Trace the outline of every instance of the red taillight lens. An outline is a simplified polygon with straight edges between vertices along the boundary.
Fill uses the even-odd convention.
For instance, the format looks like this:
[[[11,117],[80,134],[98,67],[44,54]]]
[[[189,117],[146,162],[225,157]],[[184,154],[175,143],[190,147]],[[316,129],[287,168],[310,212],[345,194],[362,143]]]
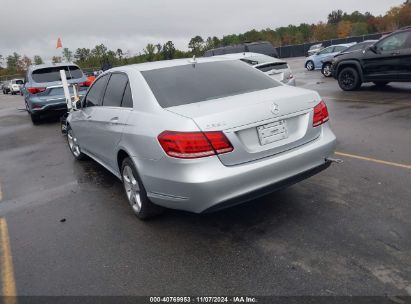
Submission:
[[[328,121],[329,120],[329,116],[327,107],[324,101],[321,101],[319,104],[314,107],[313,126],[315,127],[320,125]]]
[[[30,88],[30,87],[25,89],[31,94],[36,94],[42,92],[46,90],[46,88],[36,88],[34,87]]]
[[[79,86],[82,87],[90,87],[92,83],[91,81],[87,81],[85,82],[79,83]]]
[[[178,158],[199,158],[233,151],[233,147],[226,137],[222,132],[185,132],[163,131],[158,137],[160,144],[166,153],[167,155]]]

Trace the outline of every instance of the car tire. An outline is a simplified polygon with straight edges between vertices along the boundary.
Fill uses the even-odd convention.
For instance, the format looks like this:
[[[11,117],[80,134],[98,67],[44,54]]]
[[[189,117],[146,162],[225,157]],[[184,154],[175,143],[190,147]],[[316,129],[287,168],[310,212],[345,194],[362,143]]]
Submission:
[[[327,63],[324,65],[323,66],[321,71],[322,73],[325,77],[331,77],[332,75],[331,67],[331,63]]]
[[[359,89],[362,83],[358,72],[355,68],[349,67],[347,67],[342,69],[340,73],[338,75],[338,83],[341,89],[345,91],[353,91]]]
[[[81,149],[77,142],[77,138],[76,138],[74,133],[70,126],[71,125],[67,125],[67,142],[70,150],[72,154],[76,160],[84,160],[88,157],[83,153],[82,154]]]
[[[37,114],[30,113],[30,117],[32,121],[33,124],[36,125],[40,123],[41,121],[40,116]]]
[[[390,83],[387,81],[374,81],[376,82],[372,82],[378,87],[384,87]]]
[[[315,69],[314,62],[310,60],[310,62],[309,60],[306,64],[306,69],[309,71],[313,71]]]
[[[152,203],[149,199],[146,191],[140,178],[138,174],[135,166],[132,160],[127,156],[122,163],[121,170],[121,174],[123,185],[125,191],[126,197],[134,213],[139,219],[144,220],[151,218],[159,214],[163,211],[163,208]]]

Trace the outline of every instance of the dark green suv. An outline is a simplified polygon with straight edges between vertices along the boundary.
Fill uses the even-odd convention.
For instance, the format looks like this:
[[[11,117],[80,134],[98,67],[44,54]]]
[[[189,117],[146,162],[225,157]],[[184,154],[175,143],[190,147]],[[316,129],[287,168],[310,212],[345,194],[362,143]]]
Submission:
[[[411,82],[411,26],[399,30],[381,39],[363,51],[359,52],[345,54],[335,58],[331,68],[333,77],[338,80],[340,88],[345,91],[351,91],[359,89],[364,82],[372,82],[378,86],[384,86],[391,82]]]

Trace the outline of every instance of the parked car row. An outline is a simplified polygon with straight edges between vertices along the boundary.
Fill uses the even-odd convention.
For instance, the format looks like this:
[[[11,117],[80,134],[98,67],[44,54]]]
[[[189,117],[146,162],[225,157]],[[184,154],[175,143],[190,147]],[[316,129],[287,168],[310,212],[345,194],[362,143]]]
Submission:
[[[10,93],[13,95],[17,94],[21,94],[21,89],[24,83],[23,79],[19,79],[17,78],[9,81],[4,82],[1,87],[3,94],[7,94]]]
[[[347,44],[331,46],[307,58],[304,66],[310,71],[320,68],[324,76],[329,77],[333,76],[338,82],[341,89],[345,91],[351,91],[359,89],[363,83],[372,82],[378,86],[384,86],[391,82],[411,82],[411,27],[405,27],[377,40],[365,41],[351,46]]]
[[[347,44],[342,44],[334,45],[327,47],[316,53],[310,56],[306,59],[305,64],[306,69],[310,71],[323,68],[322,67],[322,60],[327,57],[336,55],[344,51],[348,48],[355,44],[354,43],[351,43]]]

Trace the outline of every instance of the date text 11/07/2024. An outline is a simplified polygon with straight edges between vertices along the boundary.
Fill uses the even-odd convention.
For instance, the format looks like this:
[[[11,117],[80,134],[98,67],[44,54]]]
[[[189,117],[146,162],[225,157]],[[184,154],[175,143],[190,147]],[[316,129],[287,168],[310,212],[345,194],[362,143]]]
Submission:
[[[207,297],[208,296],[190,297],[182,297],[172,296],[170,297],[150,297],[150,303],[258,303],[258,300],[254,297],[242,296],[224,297],[226,296],[217,297],[213,296]]]

